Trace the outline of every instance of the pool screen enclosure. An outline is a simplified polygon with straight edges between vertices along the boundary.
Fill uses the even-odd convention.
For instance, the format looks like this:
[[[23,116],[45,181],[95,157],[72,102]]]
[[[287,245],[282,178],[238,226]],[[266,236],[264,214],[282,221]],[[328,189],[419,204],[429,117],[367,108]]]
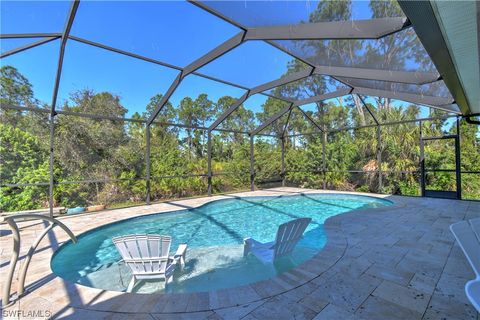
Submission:
[[[84,2],[72,0],[61,31],[41,33],[36,32],[2,33],[1,40],[24,40],[24,44],[1,51],[2,60],[35,48],[46,46],[55,41],[60,43],[50,108],[39,108],[27,105],[1,104],[3,110],[32,111],[49,115],[50,142],[49,181],[42,184],[48,187],[50,213],[53,214],[55,185],[60,183],[54,179],[55,154],[61,146],[55,145],[57,118],[70,116],[136,123],[145,127],[145,197],[147,205],[151,202],[150,189],[155,180],[151,177],[151,127],[156,126],[171,126],[183,130],[202,130],[206,138],[206,172],[197,176],[207,179],[208,195],[212,195],[212,178],[216,177],[212,163],[212,141],[214,133],[237,134],[248,136],[250,188],[255,189],[255,161],[254,148],[255,138],[278,139],[281,145],[281,168],[279,183],[286,185],[285,145],[287,140],[302,136],[315,135],[321,139],[321,161],[309,170],[323,176],[323,188],[326,187],[325,175],[330,171],[326,155],[328,141],[335,138],[337,133],[350,130],[373,130],[372,141],[377,147],[374,157],[377,163],[375,168],[378,190],[381,190],[385,172],[382,173],[382,128],[397,125],[411,125],[422,132],[422,123],[446,118],[457,125],[462,117],[474,122],[474,117],[480,113],[479,105],[469,84],[462,80],[463,70],[452,55],[453,42],[449,33],[445,9],[435,1],[405,1],[399,0],[400,12],[381,10],[369,17],[351,14],[347,20],[339,13],[330,17],[310,9],[317,6],[317,2],[303,1],[190,1],[186,4],[231,25],[235,32],[206,53],[193,58],[189,63],[176,63],[158,58],[141,50],[135,51],[136,46],[116,46],[114,40],[102,42],[96,37],[91,38],[74,32],[74,24]],[[70,45],[85,45],[144,62],[154,67],[168,68],[173,73],[172,80],[155,104],[147,118],[119,117],[105,114],[83,113],[59,107],[59,94]],[[170,123],[160,116],[175,94],[191,78],[201,78],[238,89],[240,93],[211,123],[203,124]],[[297,63],[279,78],[248,85],[209,71],[208,66],[218,62],[251,43],[260,43],[289,56]],[[251,130],[232,129],[221,125],[254,96],[277,99],[283,106],[267,117],[257,121]],[[348,99],[363,121],[345,126],[335,126],[324,121],[322,116],[314,117],[308,110],[309,105],[322,105],[334,99]],[[373,109],[372,101],[401,101],[439,111],[411,119],[391,120],[380,116]],[[459,136],[454,136],[457,165],[453,170],[457,178],[456,198],[461,198]],[[289,18],[289,4],[292,10],[301,5],[311,10],[308,21]],[[289,132],[288,124],[301,118],[312,129],[308,132]],[[401,51],[409,51],[409,45],[418,48],[415,54],[420,63]],[[22,183],[7,183],[1,182],[5,187],[22,187]],[[427,195],[424,186],[425,173],[423,169],[421,176],[423,195]],[[276,123],[281,129],[273,132],[265,130]],[[122,5],[137,6],[136,2],[127,2]],[[475,66],[478,73],[478,45]],[[472,5],[478,14],[480,4]],[[146,35],[139,33],[134,36],[141,39]],[[401,64],[395,56],[403,56]],[[422,146],[426,138],[420,135]],[[115,1],[106,4],[115,7]],[[480,174],[477,170],[467,174]],[[420,161],[423,165],[423,148]],[[172,33],[176,30],[161,30]]]

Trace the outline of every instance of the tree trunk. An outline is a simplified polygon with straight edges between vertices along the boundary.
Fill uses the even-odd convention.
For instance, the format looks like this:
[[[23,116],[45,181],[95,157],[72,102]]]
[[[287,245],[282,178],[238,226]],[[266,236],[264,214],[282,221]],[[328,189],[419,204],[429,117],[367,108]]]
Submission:
[[[363,104],[359,97],[355,95],[352,95],[355,105],[355,106],[360,117],[360,124],[363,126],[367,125],[366,124],[365,116],[363,108]]]

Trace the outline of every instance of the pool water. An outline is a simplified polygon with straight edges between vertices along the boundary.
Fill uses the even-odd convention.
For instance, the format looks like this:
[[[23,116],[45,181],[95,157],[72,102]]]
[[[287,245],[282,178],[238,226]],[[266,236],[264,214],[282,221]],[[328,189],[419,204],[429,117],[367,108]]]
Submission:
[[[159,281],[140,282],[133,291],[140,293],[163,292],[201,292],[238,286],[270,278],[294,267],[311,258],[323,248],[327,241],[323,223],[329,217],[353,210],[389,206],[392,202],[382,199],[363,196],[339,194],[302,194],[289,196],[271,197],[243,197],[214,201],[197,208],[149,215],[125,220],[94,229],[80,236],[76,245],[70,242],[58,249],[51,261],[52,270],[61,277],[67,280],[91,287],[124,292],[131,278],[130,270],[122,263],[118,263],[121,258],[112,242],[113,237],[129,234],[140,233],[169,235],[173,237],[171,249],[172,255],[180,243],[188,244],[185,268],[176,270],[173,282],[166,286]],[[250,237],[262,242],[273,241],[279,225],[300,217],[311,217],[312,221],[306,230],[304,236],[290,256],[279,259],[273,264],[263,264],[252,255],[243,258],[243,238]]]

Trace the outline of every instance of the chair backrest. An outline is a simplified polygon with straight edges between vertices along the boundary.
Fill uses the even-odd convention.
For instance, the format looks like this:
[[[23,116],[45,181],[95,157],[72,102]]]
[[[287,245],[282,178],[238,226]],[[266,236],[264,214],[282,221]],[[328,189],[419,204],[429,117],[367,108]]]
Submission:
[[[476,218],[468,221],[461,221],[451,225],[450,228],[453,233],[471,266],[475,273],[478,279],[480,276],[480,218]]]
[[[277,233],[275,242],[274,255],[274,259],[288,254],[292,252],[298,242],[301,238],[305,230],[312,219],[310,218],[299,218],[283,224],[279,226]]]
[[[112,240],[127,266],[129,266],[134,274],[159,274],[164,273],[168,263],[171,241],[171,236],[140,234],[134,234],[113,238]]]

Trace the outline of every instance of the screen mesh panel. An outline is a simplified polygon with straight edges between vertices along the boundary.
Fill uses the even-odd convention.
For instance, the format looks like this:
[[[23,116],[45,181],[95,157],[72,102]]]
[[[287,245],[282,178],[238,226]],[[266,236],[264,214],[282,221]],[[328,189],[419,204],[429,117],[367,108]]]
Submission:
[[[422,96],[431,96],[442,97],[453,99],[448,89],[445,84],[442,80],[431,83],[420,85],[399,83],[375,80],[358,79],[345,77],[339,77],[338,79],[354,87],[360,87],[395,92],[416,94]]]
[[[150,104],[152,99],[165,92],[178,73],[176,70],[168,68],[92,46],[75,41],[70,41],[67,45],[63,65],[62,74],[57,103],[57,110],[67,110],[73,112],[123,117],[132,117],[137,116],[144,117],[154,107]],[[107,92],[111,97],[112,103],[116,104],[116,108],[109,108],[106,103],[98,104],[82,104],[77,101],[86,94],[99,96]],[[152,83],[151,79],[157,79],[158,83]],[[137,88],[142,87],[141,93]]]
[[[1,153],[0,160],[0,180],[2,185],[7,184],[26,184],[49,183],[49,148],[50,124],[48,113],[43,113],[32,111],[18,111],[16,110],[0,109],[0,139],[1,143],[0,148]]]
[[[32,106],[46,108],[50,108],[54,86],[58,61],[60,42],[58,39],[53,41],[31,49],[14,54],[0,60],[0,66],[2,69],[2,75],[5,80],[10,79],[21,87],[26,86],[31,88],[26,92],[13,92],[7,86],[2,88],[2,104],[7,104],[24,107]]]
[[[171,111],[174,115],[173,122],[185,125],[203,127],[208,127],[218,118],[223,110],[223,105],[230,101],[234,101],[242,96],[246,91],[241,89],[193,75],[188,75],[179,85],[169,100],[169,104],[172,109]]]
[[[282,52],[270,45],[266,43],[258,41],[250,41],[243,44],[203,67],[198,72],[223,79],[250,88],[278,79],[286,74],[290,63],[297,63],[301,69],[302,64],[298,61],[292,62],[292,57]]]
[[[71,3],[68,1],[2,1],[0,13],[1,19],[0,27],[2,34],[15,33],[43,33],[62,32],[64,27],[66,18],[68,14]]]
[[[445,117],[450,116],[453,114],[448,112],[434,108],[410,102],[393,99],[379,97],[365,96],[361,96],[380,124],[402,121],[407,121],[424,118],[437,117]]]
[[[262,188],[279,186],[286,182],[301,187],[377,192],[411,195],[419,195],[419,122],[423,123],[423,135],[457,134],[456,122],[460,120],[462,182],[466,198],[478,199],[478,157],[479,133],[456,115],[465,102],[454,90],[456,102],[446,85],[453,86],[443,67],[441,77],[397,1],[247,1],[165,1],[76,1],[1,1],[1,117],[2,158],[0,210],[14,211],[48,206],[51,197],[53,206],[74,206],[105,205],[109,208],[160,200],[241,190],[250,187],[250,139],[253,134],[254,184]],[[442,160],[452,146],[432,145],[427,151],[430,161]],[[450,188],[448,174],[428,177],[428,183],[437,189]],[[282,171],[282,144],[285,148],[286,174]],[[448,159],[449,170],[453,162],[451,153]],[[213,175],[209,178],[209,158]],[[15,50],[33,44],[28,50]]]
[[[409,28],[376,40],[276,40],[275,43],[292,54],[306,60],[313,65],[326,66],[350,67],[367,68],[384,70],[407,71],[427,71],[432,72],[436,70],[432,62],[412,28]]]
[[[14,38],[12,39],[0,39],[0,49],[2,54],[13,49],[16,49],[33,43],[42,39],[43,38]]]
[[[120,49],[183,67],[211,50],[239,32],[237,28],[184,1],[138,1],[133,6],[131,1],[120,1],[115,3],[99,1],[87,1],[80,4],[71,33],[71,35],[102,43]],[[210,32],[213,28],[217,32]]]
[[[200,1],[204,5],[243,26],[250,27],[285,25],[293,25],[301,23],[312,22],[338,21],[361,20],[385,17],[403,17],[404,15],[396,1],[384,1],[384,3],[371,1],[307,1],[267,1]]]

